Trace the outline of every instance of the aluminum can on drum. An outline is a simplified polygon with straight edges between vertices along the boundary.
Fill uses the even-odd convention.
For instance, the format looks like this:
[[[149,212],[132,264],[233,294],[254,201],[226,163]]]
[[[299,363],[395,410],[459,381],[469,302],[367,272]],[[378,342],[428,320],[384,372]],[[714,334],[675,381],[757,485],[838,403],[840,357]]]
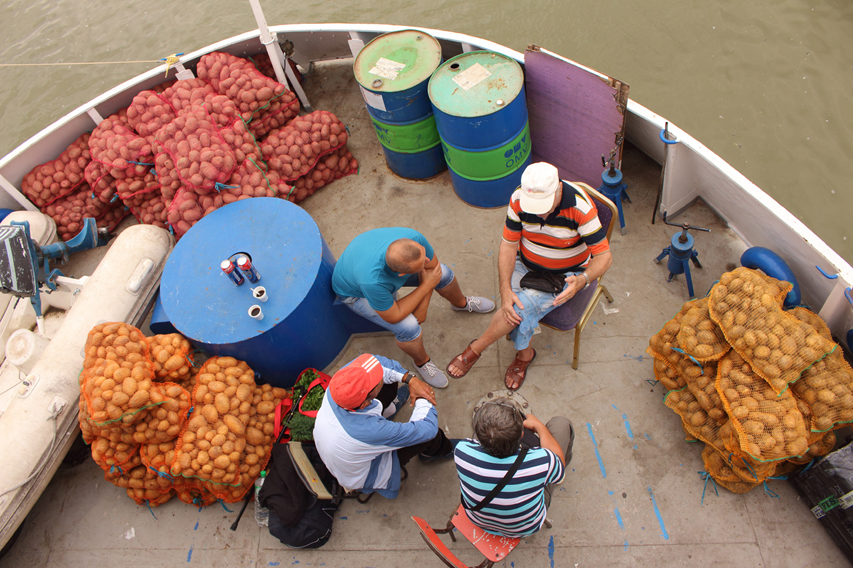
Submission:
[[[512,58],[491,51],[474,51],[454,57],[442,64],[435,72],[429,83],[428,91],[455,193],[469,205],[486,208],[506,206],[513,191],[518,187],[524,168],[531,163],[532,157],[523,72],[520,65]]]
[[[429,78],[442,61],[441,48],[437,40],[428,34],[418,30],[402,30],[377,36],[361,50],[355,60],[354,71],[374,127],[390,169],[399,176],[411,179],[426,179],[443,172],[446,166],[427,91]]]

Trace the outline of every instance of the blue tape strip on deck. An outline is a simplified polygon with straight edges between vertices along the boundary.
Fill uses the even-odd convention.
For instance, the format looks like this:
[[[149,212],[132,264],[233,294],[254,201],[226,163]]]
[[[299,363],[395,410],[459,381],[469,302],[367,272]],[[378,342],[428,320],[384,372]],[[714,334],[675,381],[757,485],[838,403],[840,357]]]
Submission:
[[[588,432],[592,440],[594,447],[595,452],[600,468],[603,478],[606,478],[606,471],[597,444],[595,437],[593,433],[591,424],[587,423]]]

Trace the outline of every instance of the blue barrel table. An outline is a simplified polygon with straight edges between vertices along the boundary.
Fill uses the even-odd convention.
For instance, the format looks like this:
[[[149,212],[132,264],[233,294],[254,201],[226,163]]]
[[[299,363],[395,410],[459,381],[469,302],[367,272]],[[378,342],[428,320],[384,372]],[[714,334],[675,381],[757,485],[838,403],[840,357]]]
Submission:
[[[516,61],[504,55],[487,51],[473,51],[449,59],[437,69],[430,80],[428,90],[454,190],[461,199],[470,205],[486,208],[506,206],[512,193],[518,187],[524,168],[532,162],[531,144],[525,95],[523,70]]]
[[[273,198],[252,198],[227,205],[202,218],[176,245],[163,271],[160,294],[162,313],[157,317],[161,324],[165,319],[200,348],[213,355],[231,356],[247,362],[257,375],[256,380],[284,388],[292,386],[302,370],[311,367],[322,369],[331,363],[344,348],[353,333],[380,332],[384,330],[355,314],[342,304],[336,304],[331,282],[335,259],[310,215],[301,208],[285,200]],[[221,261],[245,253],[260,274],[260,281],[253,284],[246,279],[237,287],[220,268]],[[252,288],[265,286],[268,301],[261,302],[254,299]],[[253,305],[260,306],[264,317],[260,321],[248,316]]]
[[[390,169],[399,176],[411,179],[427,179],[444,171],[446,166],[430,102],[426,92],[429,79],[442,60],[441,48],[437,40],[425,32],[414,30],[402,30],[381,35],[370,42],[360,51],[354,62],[354,75],[359,84],[373,125]]]

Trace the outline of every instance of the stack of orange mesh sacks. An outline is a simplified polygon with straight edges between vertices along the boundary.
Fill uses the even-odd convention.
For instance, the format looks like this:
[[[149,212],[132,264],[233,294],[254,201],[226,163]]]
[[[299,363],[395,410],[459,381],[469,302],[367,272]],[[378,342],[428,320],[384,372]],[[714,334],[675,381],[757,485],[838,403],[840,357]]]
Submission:
[[[691,301],[651,339],[648,351],[654,358],[654,375],[668,390],[664,403],[679,415],[688,440],[699,440],[707,444],[702,454],[706,470],[718,484],[736,493],[744,493],[775,476],[780,476],[831,451],[836,443],[833,431],[853,421],[853,371],[821,318],[804,307],[783,311],[783,302],[792,286],[745,267],[724,274],[706,298]]]
[[[298,203],[332,181],[356,172],[359,164],[347,149],[347,127],[330,112],[320,110],[299,118],[300,104],[293,92],[257,70],[249,60],[216,51],[199,59],[196,79],[169,82],[138,94],[128,107],[104,119],[93,131],[74,142],[58,159],[34,168],[21,184],[24,194],[57,222],[60,238],[70,239],[80,230],[83,217],[96,217],[99,227],[113,230],[124,217],[132,213],[138,222],[168,228],[179,238],[200,219],[230,202],[255,197],[278,197]]]
[[[146,337],[135,327],[122,323],[103,323],[92,329],[86,341],[84,366],[80,381],[81,389],[79,420],[84,439],[91,446],[93,459],[105,470],[105,479],[122,488],[139,504],[160,505],[176,495],[184,502],[196,505],[207,505],[219,499],[228,502],[238,501],[246,494],[269,458],[273,441],[275,407],[288,395],[287,391],[266,385],[256,385],[253,372],[245,363],[229,357],[211,358],[198,370],[191,361],[191,344],[179,334]]]

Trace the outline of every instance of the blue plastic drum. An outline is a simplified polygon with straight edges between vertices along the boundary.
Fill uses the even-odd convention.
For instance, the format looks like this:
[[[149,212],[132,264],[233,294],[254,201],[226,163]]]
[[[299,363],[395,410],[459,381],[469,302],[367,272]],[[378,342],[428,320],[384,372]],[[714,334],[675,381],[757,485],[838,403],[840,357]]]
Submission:
[[[446,166],[427,91],[429,78],[441,62],[441,49],[437,40],[428,34],[417,30],[402,30],[377,37],[365,46],[355,59],[354,72],[360,87],[377,136],[383,148],[389,168],[396,174],[409,179],[424,179],[432,177],[445,170]]]
[[[438,68],[429,82],[429,95],[455,192],[462,200],[471,205],[485,208],[506,206],[512,193],[518,187],[524,168],[532,162],[531,144],[525,95],[523,70],[516,61],[504,55],[487,51],[475,51],[452,58]]]
[[[160,294],[163,314],[158,316],[158,324],[167,321],[206,353],[245,360],[255,372],[257,381],[284,388],[292,386],[302,370],[310,367],[322,369],[329,365],[345,347],[352,333],[384,331],[335,301],[331,280],[335,259],[310,215],[301,208],[285,200],[273,198],[253,198],[226,205],[203,218],[181,238],[167,262],[162,277]],[[255,285],[246,279],[237,287],[220,268],[220,262],[241,253],[248,255],[262,277]],[[267,302],[254,298],[253,289],[259,286],[265,287]],[[249,314],[256,305],[264,316],[254,320]]]

